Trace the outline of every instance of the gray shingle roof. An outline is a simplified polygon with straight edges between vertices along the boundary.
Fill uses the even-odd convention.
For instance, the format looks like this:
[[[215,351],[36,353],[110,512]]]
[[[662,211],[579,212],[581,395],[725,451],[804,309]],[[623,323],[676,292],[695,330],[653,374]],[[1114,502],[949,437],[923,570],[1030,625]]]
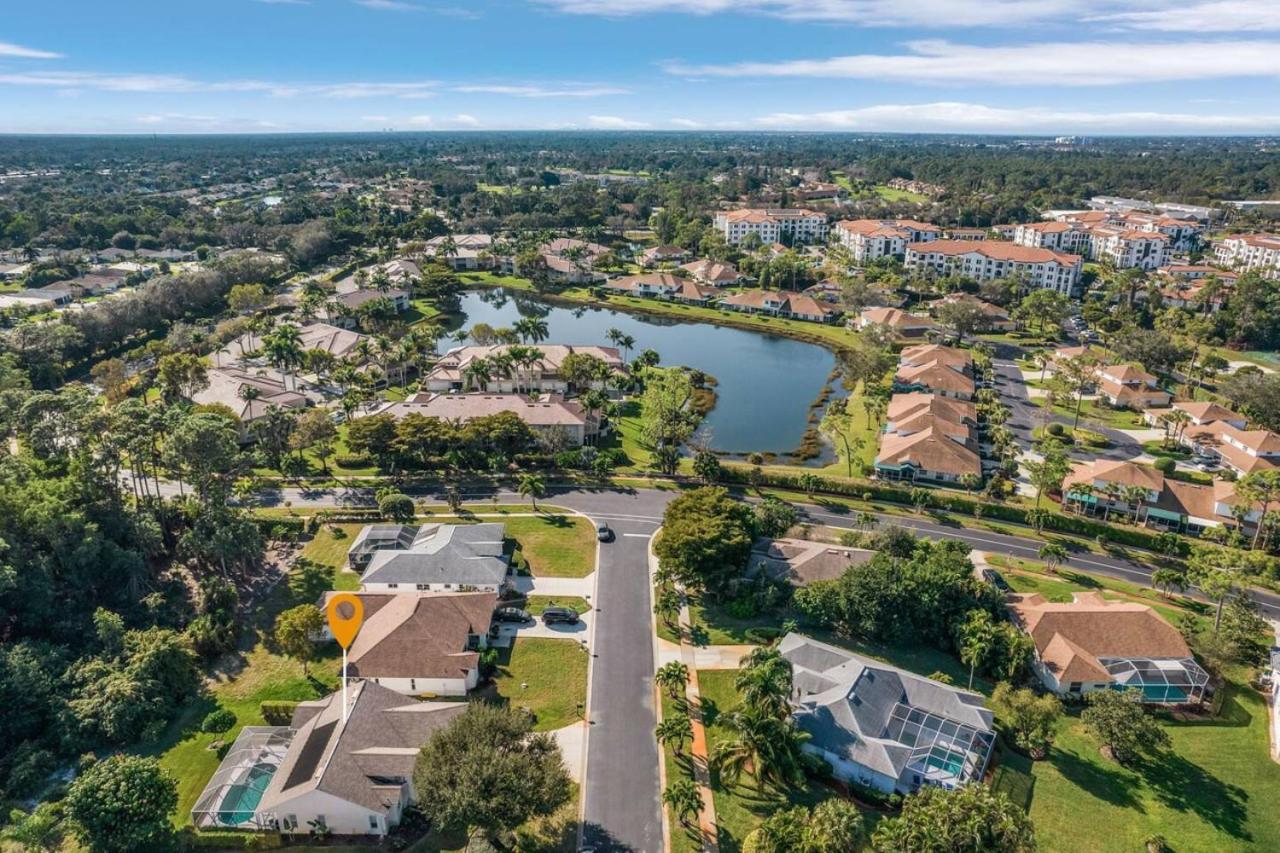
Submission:
[[[509,558],[504,553],[505,526],[499,523],[470,524],[442,524],[403,528],[397,531],[380,525],[381,531],[371,532],[368,527],[358,536],[353,549],[372,537],[395,539],[400,547],[376,551],[362,575],[361,583],[485,585],[502,583],[507,573]],[[408,548],[402,545],[408,539]]]
[[[792,632],[781,641],[780,650],[793,667],[794,715],[798,726],[811,735],[811,746],[902,782],[905,787],[912,787],[908,777],[930,775],[930,768],[922,769],[922,746],[928,746],[936,736],[944,744],[956,744],[947,750],[957,754],[964,765],[963,773],[982,772],[993,738],[992,713],[982,705],[982,697]]]

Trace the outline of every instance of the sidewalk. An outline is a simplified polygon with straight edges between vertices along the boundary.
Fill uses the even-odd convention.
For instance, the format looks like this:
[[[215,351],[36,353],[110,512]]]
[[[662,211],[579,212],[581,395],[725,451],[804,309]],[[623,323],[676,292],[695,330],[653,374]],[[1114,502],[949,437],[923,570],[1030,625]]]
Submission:
[[[686,693],[693,734],[690,753],[694,769],[695,780],[699,787],[702,800],[702,810],[699,816],[699,823],[703,853],[718,853],[719,849],[713,792],[710,785],[709,755],[706,731],[702,716],[698,677],[697,648],[682,639],[689,636],[691,617],[686,598],[682,603],[680,619],[682,642],[679,647],[680,659],[688,669],[688,681],[686,685]]]
[[[692,669],[712,670],[738,669],[742,658],[748,655],[757,646],[749,645],[723,645],[691,646],[687,644],[678,645],[669,641],[659,638],[657,666],[673,661],[683,661]],[[692,650],[692,664],[688,658],[689,650]]]

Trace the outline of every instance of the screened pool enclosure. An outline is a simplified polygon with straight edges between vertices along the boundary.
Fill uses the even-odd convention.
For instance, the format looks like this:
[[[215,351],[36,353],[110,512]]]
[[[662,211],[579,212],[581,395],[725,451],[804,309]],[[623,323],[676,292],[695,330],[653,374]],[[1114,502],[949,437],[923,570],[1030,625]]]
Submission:
[[[202,829],[229,828],[259,829],[270,828],[271,820],[260,818],[257,813],[258,804],[280,765],[294,737],[295,729],[288,727],[244,727],[192,808],[192,818],[195,826]]]
[[[1124,691],[1134,689],[1142,692],[1142,702],[1157,704],[1192,704],[1201,702],[1210,679],[1206,671],[1191,659],[1098,658],[1100,662],[1114,679],[1113,689]]]

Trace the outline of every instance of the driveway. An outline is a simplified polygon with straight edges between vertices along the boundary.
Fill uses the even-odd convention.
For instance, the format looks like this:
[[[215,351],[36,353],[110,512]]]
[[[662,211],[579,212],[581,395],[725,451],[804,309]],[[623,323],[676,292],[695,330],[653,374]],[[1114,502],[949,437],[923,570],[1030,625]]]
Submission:
[[[595,614],[589,611],[580,615],[579,622],[571,624],[560,623],[548,625],[539,619],[535,622],[522,625],[511,623],[500,623],[498,637],[491,641],[494,646],[508,646],[514,638],[568,639],[586,642],[590,634],[590,630]]]

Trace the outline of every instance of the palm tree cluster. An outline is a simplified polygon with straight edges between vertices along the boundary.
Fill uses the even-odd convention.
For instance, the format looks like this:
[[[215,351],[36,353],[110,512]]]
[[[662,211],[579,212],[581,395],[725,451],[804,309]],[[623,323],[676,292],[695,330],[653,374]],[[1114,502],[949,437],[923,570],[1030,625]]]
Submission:
[[[718,745],[712,757],[712,766],[726,782],[736,783],[745,770],[753,776],[760,792],[767,783],[782,786],[801,784],[806,764],[802,747],[809,736],[798,729],[790,715],[790,701],[792,690],[792,668],[777,648],[755,648],[746,658],[734,683],[743,701],[740,708],[716,722],[729,732],[729,737]]]

